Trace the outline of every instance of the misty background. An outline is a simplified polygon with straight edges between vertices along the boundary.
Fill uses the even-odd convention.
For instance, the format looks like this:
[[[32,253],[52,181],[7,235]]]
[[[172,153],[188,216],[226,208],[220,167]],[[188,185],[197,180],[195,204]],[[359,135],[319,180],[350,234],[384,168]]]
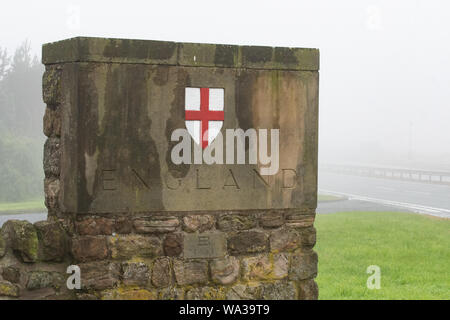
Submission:
[[[42,154],[44,138],[42,131],[42,119],[45,109],[41,95],[41,80],[44,69],[40,62],[42,44],[76,36],[88,36],[145,39],[173,41],[319,48],[321,55],[320,79],[319,162],[394,166],[433,170],[450,170],[450,4],[444,0],[410,1],[325,0],[311,1],[150,1],[46,1],[34,2],[18,0],[4,2],[0,14],[0,133],[0,201],[16,201],[42,196],[43,183]]]

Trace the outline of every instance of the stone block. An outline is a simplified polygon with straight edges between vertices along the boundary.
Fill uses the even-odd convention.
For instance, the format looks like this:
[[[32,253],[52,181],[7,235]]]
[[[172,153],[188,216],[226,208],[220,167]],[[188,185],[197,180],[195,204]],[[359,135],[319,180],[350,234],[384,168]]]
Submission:
[[[63,191],[61,210],[68,213],[121,214],[130,212],[162,216],[169,215],[173,212],[208,214],[208,211],[223,211],[237,215],[259,215],[262,210],[304,209],[313,208],[312,195],[316,192],[315,167],[317,161],[318,65],[309,63],[309,58],[318,59],[318,51],[298,48],[244,47],[221,45],[187,44],[119,39],[78,38],[44,45],[43,61],[52,64],[66,62],[61,67],[62,97],[69,99],[61,105],[62,127],[67,134],[61,135],[63,152],[61,162],[65,164],[61,175]],[[253,164],[237,165],[212,165],[176,164],[170,160],[171,151],[176,144],[170,138],[172,132],[184,127],[184,99],[185,87],[224,88],[224,129],[239,129],[258,128],[270,130],[280,128],[280,157],[279,170],[270,178],[260,174],[258,166]],[[138,218],[134,226],[139,233],[171,232],[180,228],[167,222],[153,222],[151,218]],[[252,221],[237,221],[239,230],[249,230],[258,219]],[[270,221],[265,219],[261,224],[270,229],[281,222],[277,219]],[[57,174],[46,159],[47,174]],[[133,105],[133,112],[125,112],[122,105]],[[227,228],[224,220],[217,225]]]
[[[60,262],[64,260],[68,251],[68,237],[66,233],[59,223],[55,221],[41,221],[34,224],[37,231],[39,242],[39,259],[43,261],[51,261]]]
[[[260,219],[260,223],[261,227],[266,228],[276,228],[282,226],[284,223],[284,216],[282,213],[276,212],[269,212],[261,215]]]
[[[1,227],[0,229],[0,258],[2,258],[6,253],[6,242],[3,237],[1,231]]]
[[[152,280],[152,284],[156,287],[166,287],[170,285],[172,281],[171,282],[172,277],[171,270],[171,264],[169,258],[165,257],[161,257],[156,259],[153,265]]]
[[[120,272],[120,265],[113,263],[105,261],[97,261],[93,262],[79,264],[81,275],[81,285],[82,289],[87,290],[102,290],[113,287],[118,284],[119,280]]]
[[[54,215],[54,213],[58,211],[59,207],[60,182],[61,181],[57,178],[54,177],[50,178],[45,178],[44,182],[45,204],[48,209],[49,215]]]
[[[190,215],[183,217],[183,230],[187,232],[203,232],[209,230],[213,227],[215,223],[215,218],[211,215]]]
[[[268,249],[268,236],[266,233],[257,231],[243,231],[229,237],[228,240],[228,249],[231,254],[237,254],[252,253],[263,252]]]
[[[183,286],[187,285],[200,284],[205,284],[208,280],[208,265],[207,261],[202,260],[186,261],[175,259],[173,266],[176,280],[178,285]]]
[[[105,237],[85,236],[81,236],[72,239],[72,254],[76,261],[80,262],[84,262],[98,260],[106,259],[108,256],[108,251],[107,242]]]
[[[101,218],[93,218],[89,217],[75,222],[76,229],[79,235],[110,235],[113,233],[114,221],[115,220],[99,217]]]
[[[3,237],[7,239],[7,243],[9,243],[11,248],[21,261],[28,263],[36,262],[38,259],[38,252],[39,244],[37,232],[35,228],[32,224],[27,221],[9,220],[3,225],[2,232]]]
[[[26,287],[29,290],[34,290],[47,288],[51,288],[58,289],[65,285],[65,277],[59,273],[46,271],[33,271],[28,274],[28,279]]]
[[[111,251],[111,257],[114,259],[128,260],[134,257],[153,258],[159,256],[163,254],[161,241],[159,238],[151,236],[135,235],[118,235],[116,236],[112,236],[108,238],[108,245]]]
[[[114,231],[119,234],[128,234],[132,232],[133,228],[133,224],[129,219],[125,217],[121,217],[116,219],[114,225]]]
[[[18,286],[7,281],[4,281],[0,280],[0,297],[4,296],[9,297],[15,297],[13,298],[19,297],[20,291],[19,287]]]
[[[286,217],[286,225],[287,227],[296,228],[307,228],[312,227],[315,219],[315,215],[313,214],[293,214]]]
[[[20,269],[17,267],[12,266],[8,266],[3,268],[2,275],[3,279],[12,283],[19,283],[21,275]]]
[[[227,245],[226,234],[219,232],[209,232],[205,233],[185,234],[183,242],[183,257],[186,259],[213,258],[217,258],[224,257],[227,252]]]
[[[174,233],[175,234],[168,234],[165,238],[163,243],[164,251],[167,256],[175,257],[180,255],[183,250],[183,235]]]
[[[258,300],[262,299],[263,294],[264,290],[262,283],[256,282],[258,283],[253,282],[246,284],[237,284],[231,287],[228,291],[226,295],[226,300]]]
[[[291,263],[289,273],[289,280],[303,280],[310,279],[316,277],[317,273],[317,266],[318,258],[316,252],[309,250],[305,252],[301,251],[294,252],[291,257]]]
[[[210,266],[211,273],[211,277],[213,281],[219,284],[227,285],[231,284],[235,282],[239,276],[240,267],[240,263],[238,259],[232,256],[228,256],[220,259],[215,259],[211,261]]]
[[[295,250],[301,246],[302,240],[300,232],[294,229],[283,228],[272,231],[270,235],[270,250],[274,252],[291,251]]]
[[[304,248],[308,249],[312,249],[314,246],[316,242],[316,229],[313,227],[308,227],[310,228],[305,228],[301,233],[301,243]]]
[[[283,279],[287,277],[288,276],[290,260],[289,262],[289,255],[286,253],[276,253],[278,254],[273,254],[273,277],[277,279]]]
[[[299,288],[299,299],[304,300],[317,300],[318,298],[319,290],[317,284],[313,279],[308,279],[310,280],[306,280],[300,281],[298,286]]]
[[[217,229],[224,231],[234,231],[247,230],[256,227],[257,222],[256,218],[252,215],[241,215],[231,214],[227,214],[219,217],[217,224]]]
[[[267,253],[263,255],[259,255],[250,257],[246,257],[242,259],[242,276],[245,281],[260,280],[269,280],[273,279],[273,264],[271,259]]]
[[[262,299],[267,300],[293,300],[297,299],[297,290],[294,282],[277,281],[272,283],[265,283],[263,286],[263,290]]]
[[[61,144],[60,138],[55,137],[51,137],[46,140],[44,145],[44,149],[43,164],[45,176],[46,178],[55,177],[59,177],[60,171],[60,163],[61,153],[60,142]]]
[[[174,217],[167,217],[161,216],[159,217],[154,217],[147,219],[138,219],[134,220],[134,227],[138,233],[163,233],[174,232],[180,224],[178,218]]]
[[[146,40],[93,38],[91,37],[77,37],[56,42],[44,44],[43,49],[42,60],[44,64],[50,64],[68,62],[98,62],[128,64],[148,64],[177,65],[178,47],[177,43],[173,42]]]
[[[61,112],[60,107],[53,108],[49,107],[47,107],[43,118],[43,130],[44,134],[48,137],[60,137],[61,133]]]
[[[58,66],[47,67],[43,75],[42,81],[43,93],[43,102],[50,106],[55,106],[61,103],[62,101],[61,78],[61,71]]]
[[[151,272],[149,268],[145,263],[141,262],[126,262],[122,264],[122,280],[125,285],[134,286],[139,286],[144,287],[148,284],[150,280],[150,276]]]

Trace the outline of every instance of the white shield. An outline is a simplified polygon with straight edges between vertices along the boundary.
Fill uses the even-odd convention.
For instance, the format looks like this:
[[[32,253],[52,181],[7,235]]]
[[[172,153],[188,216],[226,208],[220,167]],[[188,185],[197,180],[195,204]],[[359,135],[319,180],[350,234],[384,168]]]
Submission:
[[[185,123],[188,131],[196,143],[204,149],[215,139],[223,126],[224,116],[224,88],[203,88],[185,87]]]

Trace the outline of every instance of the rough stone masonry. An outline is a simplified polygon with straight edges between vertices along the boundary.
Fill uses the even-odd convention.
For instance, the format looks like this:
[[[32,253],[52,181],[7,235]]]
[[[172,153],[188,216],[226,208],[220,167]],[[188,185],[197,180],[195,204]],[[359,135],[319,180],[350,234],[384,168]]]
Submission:
[[[314,279],[317,273],[317,255],[313,250],[316,238],[314,226],[317,189],[318,87],[319,51],[314,49],[222,45],[79,37],[44,45],[42,59],[46,69],[43,79],[43,99],[47,106],[44,118],[44,133],[48,138],[44,146],[45,202],[48,209],[48,220],[33,224],[22,221],[7,221],[0,231],[0,299],[318,299],[318,289]],[[185,88],[223,88],[224,117],[222,129],[279,129],[279,170],[274,176],[259,175],[260,164],[173,164],[170,153],[176,142],[170,140],[172,131],[185,127]],[[66,288],[68,265],[78,265],[81,270],[81,290]]]

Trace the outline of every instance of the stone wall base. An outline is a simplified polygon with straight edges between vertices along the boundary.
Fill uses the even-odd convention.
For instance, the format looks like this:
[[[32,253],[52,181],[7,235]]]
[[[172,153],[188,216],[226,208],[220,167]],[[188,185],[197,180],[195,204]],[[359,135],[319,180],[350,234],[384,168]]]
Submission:
[[[317,255],[312,249],[316,240],[316,232],[313,226],[314,212],[279,212],[247,213],[190,214],[172,216],[142,215],[132,219],[126,217],[76,216],[71,219],[55,219],[32,224],[25,221],[7,221],[0,231],[0,297],[20,299],[281,299],[317,299],[318,289],[314,279],[317,273]],[[214,244],[224,248],[214,253],[220,256],[201,258],[186,257],[190,253],[185,250],[184,241],[194,234],[194,239],[216,239]],[[69,265],[78,265],[81,270],[81,290],[68,290],[66,285],[67,277],[66,270]]]

